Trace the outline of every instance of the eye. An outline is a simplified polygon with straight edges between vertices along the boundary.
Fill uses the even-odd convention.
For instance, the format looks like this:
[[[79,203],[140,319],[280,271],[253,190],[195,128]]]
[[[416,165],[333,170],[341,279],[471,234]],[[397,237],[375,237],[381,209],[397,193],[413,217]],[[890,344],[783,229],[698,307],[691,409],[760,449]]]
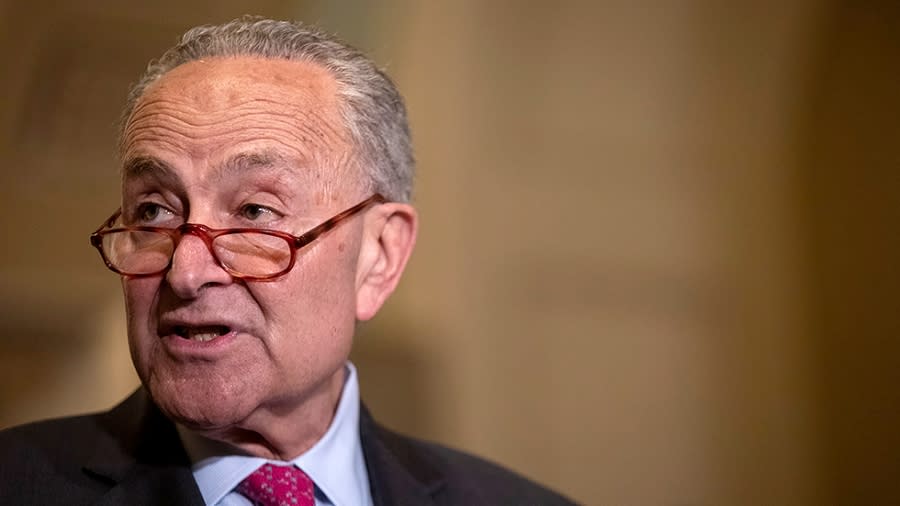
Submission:
[[[139,204],[135,212],[135,217],[136,221],[142,224],[156,224],[169,218],[174,213],[157,203],[149,202]]]
[[[245,204],[240,208],[239,213],[242,218],[252,221],[260,221],[260,219],[264,219],[271,220],[276,218],[277,214],[271,208],[257,204]]]

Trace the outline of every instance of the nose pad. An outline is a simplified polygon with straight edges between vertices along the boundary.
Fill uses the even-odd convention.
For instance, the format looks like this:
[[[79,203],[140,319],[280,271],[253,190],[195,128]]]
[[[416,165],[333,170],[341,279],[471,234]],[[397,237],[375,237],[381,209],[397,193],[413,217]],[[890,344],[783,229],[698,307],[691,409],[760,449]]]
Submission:
[[[192,233],[185,233],[176,244],[172,257],[170,267],[166,275],[166,280],[178,297],[185,299],[196,298],[204,286],[219,284],[229,284],[232,280],[232,276],[220,266],[204,239]]]

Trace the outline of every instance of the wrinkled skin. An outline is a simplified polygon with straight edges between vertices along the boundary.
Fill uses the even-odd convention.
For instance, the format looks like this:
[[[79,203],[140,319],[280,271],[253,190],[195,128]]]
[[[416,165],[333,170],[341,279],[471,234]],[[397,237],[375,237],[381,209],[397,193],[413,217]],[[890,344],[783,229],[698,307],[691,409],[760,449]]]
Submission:
[[[339,397],[356,322],[373,316],[396,286],[415,241],[416,212],[407,204],[389,203],[370,207],[298,252],[297,265],[284,276],[264,283],[236,280],[217,265],[201,238],[189,235],[180,241],[168,271],[156,276],[123,279],[131,353],[137,372],[156,403],[169,417],[209,437],[232,443],[255,455],[290,459],[309,448],[327,429]],[[123,139],[123,220],[130,225],[176,226],[187,221],[215,228],[256,227],[285,231],[297,235],[369,196],[355,162],[353,148],[338,114],[337,84],[326,70],[313,63],[240,57],[191,62],[175,68],[146,90],[126,124]],[[190,333],[217,337],[205,343],[184,337]]]

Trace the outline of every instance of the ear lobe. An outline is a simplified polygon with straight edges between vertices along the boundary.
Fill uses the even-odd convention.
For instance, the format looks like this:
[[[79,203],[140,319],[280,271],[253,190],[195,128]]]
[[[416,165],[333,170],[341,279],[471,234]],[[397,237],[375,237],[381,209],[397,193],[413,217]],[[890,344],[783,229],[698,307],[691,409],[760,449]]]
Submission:
[[[363,321],[372,319],[398,284],[415,244],[418,220],[416,210],[406,203],[385,203],[372,211],[371,221],[366,222],[357,268],[357,299],[356,307],[357,319]]]

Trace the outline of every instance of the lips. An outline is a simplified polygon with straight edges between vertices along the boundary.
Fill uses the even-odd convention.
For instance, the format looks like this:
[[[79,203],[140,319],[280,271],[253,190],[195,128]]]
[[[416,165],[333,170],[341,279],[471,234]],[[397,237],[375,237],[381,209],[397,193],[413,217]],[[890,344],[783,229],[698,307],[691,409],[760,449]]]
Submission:
[[[158,329],[158,333],[160,337],[170,336],[188,341],[200,343],[207,343],[215,340],[221,337],[232,334],[237,330],[236,326],[228,322],[205,319],[179,319],[163,317],[160,321]]]
[[[201,342],[207,342],[227,334],[231,331],[230,327],[224,325],[202,326],[197,327],[193,326],[179,325],[174,325],[172,331],[172,333],[184,339]]]

